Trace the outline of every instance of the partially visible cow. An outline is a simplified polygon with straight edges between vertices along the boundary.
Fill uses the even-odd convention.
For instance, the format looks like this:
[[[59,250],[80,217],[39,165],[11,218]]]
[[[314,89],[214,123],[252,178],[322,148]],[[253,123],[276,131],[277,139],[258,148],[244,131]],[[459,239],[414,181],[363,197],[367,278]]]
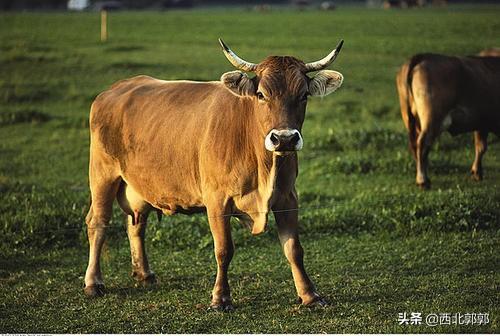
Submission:
[[[492,47],[492,48],[485,49],[481,51],[478,55],[481,56],[486,57],[484,56],[496,57],[500,57],[500,48],[496,47]]]
[[[494,133],[500,136],[500,57],[480,57],[476,56],[462,57],[448,56],[436,54],[419,54],[414,56],[401,67],[396,78],[402,117],[408,131],[410,148],[416,161],[416,184],[425,189],[430,188],[430,180],[428,176],[428,156],[430,148],[434,141],[443,131],[447,131],[454,135],[466,132],[474,132],[475,146],[475,159],[472,166],[471,172],[474,179],[481,180],[483,176],[482,157],[486,151],[488,133]]]
[[[118,82],[97,97],[92,106],[90,114],[91,143],[89,172],[91,195],[91,208],[86,219],[90,249],[88,266],[85,277],[85,293],[90,296],[102,296],[104,287],[100,267],[100,254],[115,198],[129,218],[127,231],[130,240],[133,275],[138,281],[150,283],[155,281],[155,275],[150,270],[144,245],[145,230],[148,214],[155,210],[165,214],[206,212],[213,237],[217,268],[217,274],[210,306],[215,309],[232,309],[227,273],[234,250],[230,226],[230,217],[234,216],[248,225],[255,235],[265,230],[270,210],[274,213],[283,250],[291,266],[293,278],[300,301],[305,305],[325,303],[306,273],[303,263],[303,253],[298,234],[298,202],[295,183],[298,172],[297,152],[304,145],[301,133],[308,96],[325,96],[336,90],[342,84],[343,76],[335,71],[323,70],[333,62],[340,51],[343,41],[327,56],[319,61],[306,63],[289,56],[270,56],[257,65],[240,58],[220,40],[225,56],[239,70],[223,74],[220,81],[208,82],[178,81],[164,81],[145,76],[140,76]],[[255,77],[249,77],[246,72],[254,73]]]

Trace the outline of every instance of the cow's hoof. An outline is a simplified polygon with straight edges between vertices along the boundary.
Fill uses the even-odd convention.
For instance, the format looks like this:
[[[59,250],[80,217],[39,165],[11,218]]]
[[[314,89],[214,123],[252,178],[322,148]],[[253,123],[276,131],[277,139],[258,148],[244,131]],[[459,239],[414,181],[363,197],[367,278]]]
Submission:
[[[87,297],[92,298],[101,297],[105,295],[105,288],[104,284],[93,284],[95,285],[85,286],[84,288],[84,292]]]
[[[431,188],[431,184],[430,180],[428,180],[426,181],[418,183],[417,181],[417,186],[422,190],[429,190]]]
[[[234,307],[230,299],[221,299],[223,300],[216,301],[211,303],[208,309],[210,311],[229,312],[233,311],[234,309]]]
[[[149,274],[141,274],[134,272],[132,272],[132,277],[137,281],[137,285],[139,285],[145,287],[151,286],[156,284],[157,282],[156,275],[152,272],[147,273]]]
[[[234,311],[234,307],[233,305],[229,303],[230,304],[219,304],[221,305],[215,304],[211,304],[208,309],[209,311],[224,312],[230,312]]]
[[[483,177],[482,174],[475,172],[471,172],[471,178],[475,181],[482,181]]]
[[[324,298],[317,294],[314,295],[304,300],[300,297],[297,299],[297,303],[307,307],[325,307],[329,304],[328,303]]]

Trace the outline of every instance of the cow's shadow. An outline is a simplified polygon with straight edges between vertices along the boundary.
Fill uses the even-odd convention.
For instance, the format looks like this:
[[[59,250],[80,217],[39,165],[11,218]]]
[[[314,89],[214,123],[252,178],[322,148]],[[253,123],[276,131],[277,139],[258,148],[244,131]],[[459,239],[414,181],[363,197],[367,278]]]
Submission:
[[[194,288],[197,288],[199,282],[197,274],[191,276],[185,275],[169,276],[160,274],[157,278],[157,283],[149,285],[142,285],[136,282],[132,279],[126,284],[114,286],[106,287],[106,293],[122,297],[136,297],[142,296],[147,293],[154,292],[186,291],[186,293]]]

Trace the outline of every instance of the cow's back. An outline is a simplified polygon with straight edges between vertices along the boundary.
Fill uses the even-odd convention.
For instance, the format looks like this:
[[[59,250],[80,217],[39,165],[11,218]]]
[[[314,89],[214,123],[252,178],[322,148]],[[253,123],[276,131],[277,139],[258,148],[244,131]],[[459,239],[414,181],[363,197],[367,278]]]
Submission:
[[[182,129],[181,125],[185,125],[184,129],[189,128],[189,125],[198,121],[202,128],[209,115],[212,110],[205,108],[217,99],[217,93],[224,95],[224,89],[214,82],[167,81],[158,80],[147,76],[139,76],[120,81],[112,85],[110,89],[100,94],[93,103],[90,116],[90,127],[93,135],[108,138],[102,141],[108,143],[114,142],[123,145],[127,145],[129,141],[139,141],[146,137],[159,138],[162,134],[153,132],[168,129],[171,133]],[[123,155],[120,151],[113,152],[118,148],[110,148],[110,154],[117,156]],[[119,132],[123,139],[115,139]]]

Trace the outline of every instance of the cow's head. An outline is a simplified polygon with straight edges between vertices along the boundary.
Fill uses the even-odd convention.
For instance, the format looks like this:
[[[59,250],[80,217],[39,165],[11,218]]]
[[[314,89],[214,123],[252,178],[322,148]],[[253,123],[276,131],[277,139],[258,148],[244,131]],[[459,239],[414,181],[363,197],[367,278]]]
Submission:
[[[339,88],[343,80],[343,76],[338,72],[330,70],[323,70],[334,61],[341,49],[343,41],[326,57],[318,61],[310,63],[305,63],[291,56],[272,56],[268,57],[258,64],[247,62],[236,55],[220,38],[219,40],[225,55],[228,59],[239,71],[231,71],[222,75],[221,80],[226,86],[236,94],[251,97],[258,120],[258,125],[265,137],[264,145],[267,150],[280,154],[300,150],[303,145],[301,130],[304,119],[308,96],[326,96]],[[310,77],[306,73],[318,71],[314,76]],[[255,73],[255,77],[251,78],[245,72]]]

